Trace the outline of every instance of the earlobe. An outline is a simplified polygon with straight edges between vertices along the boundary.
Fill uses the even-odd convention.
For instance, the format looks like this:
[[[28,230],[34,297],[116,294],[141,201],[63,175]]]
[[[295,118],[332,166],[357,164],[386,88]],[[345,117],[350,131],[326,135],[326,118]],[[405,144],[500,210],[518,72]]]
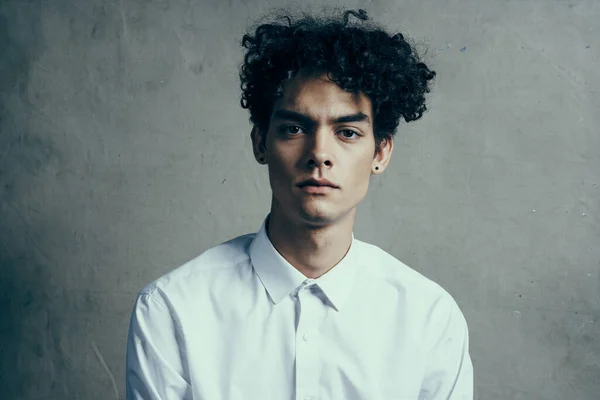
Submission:
[[[254,153],[256,159],[259,164],[267,164],[265,152],[256,151],[256,149]]]
[[[267,164],[265,144],[264,141],[264,137],[259,128],[255,125],[251,131],[251,135],[253,150],[256,159],[259,164],[263,165]]]
[[[380,142],[379,147],[375,155],[375,159],[374,162],[377,163],[373,165],[373,173],[376,174],[382,173],[388,163],[389,163],[393,148],[393,135],[388,135]]]

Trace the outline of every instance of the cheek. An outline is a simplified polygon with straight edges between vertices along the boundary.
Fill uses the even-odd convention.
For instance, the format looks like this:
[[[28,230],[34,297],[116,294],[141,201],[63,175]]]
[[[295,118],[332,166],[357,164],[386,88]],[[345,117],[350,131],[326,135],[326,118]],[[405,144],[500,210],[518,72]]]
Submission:
[[[373,163],[373,158],[365,154],[365,151],[355,158],[358,161],[355,161],[355,168],[356,172],[363,180],[365,176],[369,176],[371,172],[371,168]]]
[[[273,171],[273,174],[278,175],[285,175],[290,174],[297,162],[299,156],[298,154],[298,150],[290,146],[273,146],[271,154],[269,154],[269,164]]]
[[[293,166],[290,160],[281,153],[277,153],[277,156],[273,155],[269,157],[268,168],[271,185],[274,189],[278,187],[287,186],[293,178],[293,174],[292,172]]]
[[[352,187],[355,188],[353,191],[356,195],[364,196],[368,188],[371,178],[371,174],[372,160],[368,159],[364,159],[357,163],[351,176]]]

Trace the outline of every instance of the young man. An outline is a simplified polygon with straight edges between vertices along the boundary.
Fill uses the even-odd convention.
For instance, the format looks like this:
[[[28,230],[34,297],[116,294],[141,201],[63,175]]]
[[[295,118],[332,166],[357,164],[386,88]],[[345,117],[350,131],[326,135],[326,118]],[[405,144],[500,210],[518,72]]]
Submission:
[[[242,40],[247,51],[241,73],[243,107],[251,111],[253,149],[258,162],[268,166],[272,196],[271,210],[257,233],[243,235],[217,246],[145,287],[139,294],[131,318],[127,355],[127,399],[185,399],[210,400],[261,399],[330,400],[473,399],[473,371],[468,349],[468,327],[458,306],[446,291],[379,248],[354,238],[353,229],[357,206],[365,197],[371,176],[385,171],[393,151],[393,136],[401,116],[407,121],[419,119],[425,109],[425,95],[435,74],[426,67],[400,33],[392,37],[377,27],[349,23],[350,15],[366,21],[366,12],[345,12],[342,18],[305,19],[295,22],[264,24]]]

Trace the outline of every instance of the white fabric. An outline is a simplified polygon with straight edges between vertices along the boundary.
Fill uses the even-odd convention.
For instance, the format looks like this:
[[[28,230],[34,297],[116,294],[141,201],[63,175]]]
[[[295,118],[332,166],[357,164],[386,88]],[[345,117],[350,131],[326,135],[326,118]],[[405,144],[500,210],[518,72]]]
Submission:
[[[216,246],[145,287],[138,296],[130,321],[126,365],[126,399],[263,400],[350,400],[445,399],[460,400],[473,398],[473,369],[468,350],[468,331],[466,322],[457,304],[446,291],[379,248],[353,238],[351,248],[339,264],[318,279],[308,279],[285,260],[272,245],[266,234],[267,215],[258,233],[241,236]]]

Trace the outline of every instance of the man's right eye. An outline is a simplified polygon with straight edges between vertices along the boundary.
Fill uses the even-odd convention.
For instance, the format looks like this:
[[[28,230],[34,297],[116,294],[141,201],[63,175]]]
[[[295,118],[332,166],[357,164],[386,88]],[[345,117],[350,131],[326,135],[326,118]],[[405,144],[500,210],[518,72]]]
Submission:
[[[279,129],[280,132],[284,134],[296,134],[301,132],[298,132],[302,129],[301,127],[294,125],[287,125],[289,126],[284,126]]]

